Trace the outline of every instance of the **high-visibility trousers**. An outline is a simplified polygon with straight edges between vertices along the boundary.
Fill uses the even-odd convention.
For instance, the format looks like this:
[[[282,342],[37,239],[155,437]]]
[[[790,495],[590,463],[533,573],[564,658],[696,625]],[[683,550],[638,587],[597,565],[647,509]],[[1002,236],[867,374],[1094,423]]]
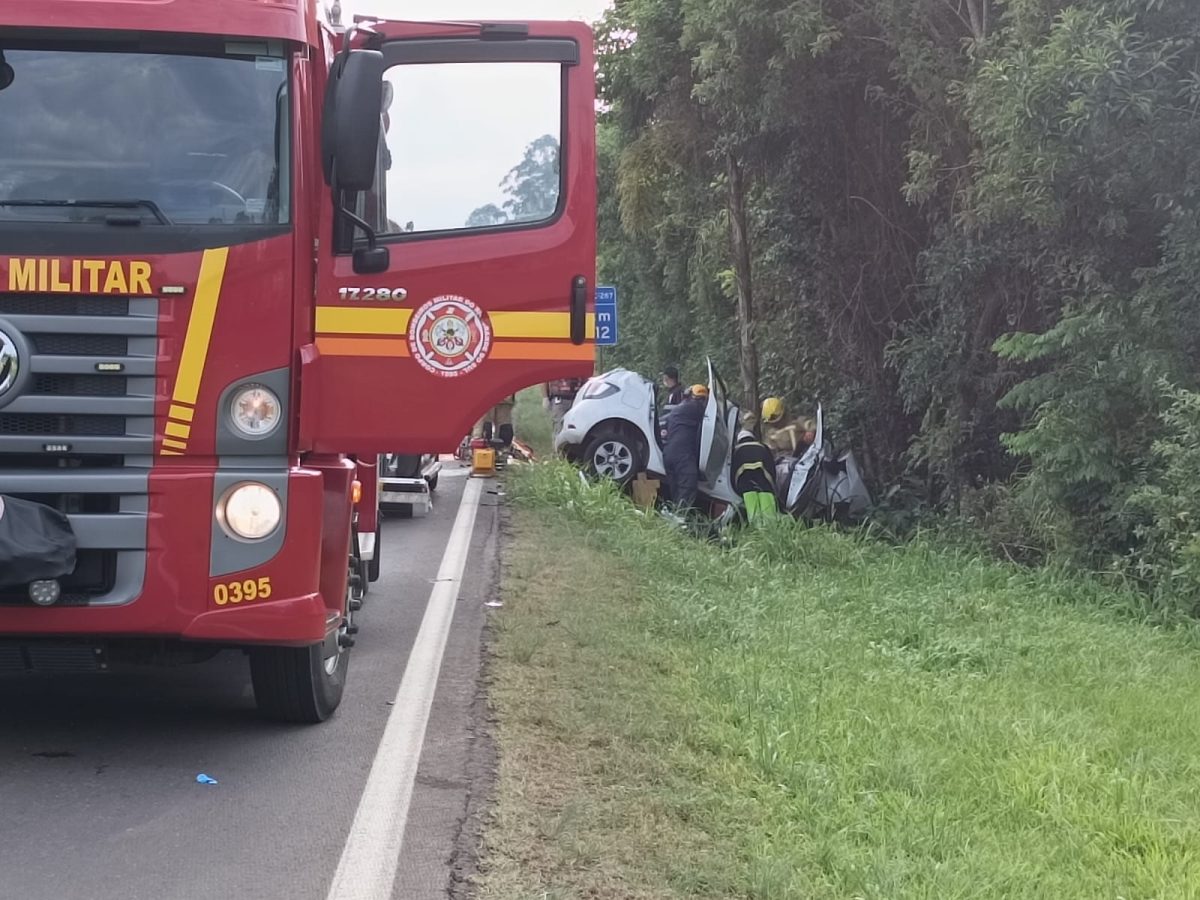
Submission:
[[[773,493],[758,491],[748,491],[743,496],[748,519],[751,524],[756,524],[779,516],[776,497]]]

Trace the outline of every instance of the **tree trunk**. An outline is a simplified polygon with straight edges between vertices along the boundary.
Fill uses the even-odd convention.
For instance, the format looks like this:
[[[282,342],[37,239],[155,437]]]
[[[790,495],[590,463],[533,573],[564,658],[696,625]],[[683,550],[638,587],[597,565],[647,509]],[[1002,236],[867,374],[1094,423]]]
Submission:
[[[975,41],[982,41],[987,38],[989,29],[990,0],[967,0],[967,9],[971,31]]]
[[[737,319],[739,331],[739,365],[742,384],[742,400],[748,410],[757,413],[759,406],[758,376],[759,372],[757,350],[754,339],[754,315],[751,254],[744,180],[741,164],[733,152],[727,152],[728,203],[731,246],[737,290]]]

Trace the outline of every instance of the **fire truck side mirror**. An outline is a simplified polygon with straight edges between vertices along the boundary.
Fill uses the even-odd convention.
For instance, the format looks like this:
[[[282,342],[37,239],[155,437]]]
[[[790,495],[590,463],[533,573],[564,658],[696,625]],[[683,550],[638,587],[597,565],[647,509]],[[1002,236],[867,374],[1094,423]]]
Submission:
[[[349,191],[369,190],[374,182],[381,122],[380,113],[383,96],[384,59],[381,51],[358,49],[340,53],[330,73],[330,86],[326,95],[324,117],[323,150],[326,180],[340,190]]]
[[[352,260],[353,269],[356,274],[379,274],[387,271],[390,266],[390,253],[388,248],[383,246],[373,246],[354,249]]]

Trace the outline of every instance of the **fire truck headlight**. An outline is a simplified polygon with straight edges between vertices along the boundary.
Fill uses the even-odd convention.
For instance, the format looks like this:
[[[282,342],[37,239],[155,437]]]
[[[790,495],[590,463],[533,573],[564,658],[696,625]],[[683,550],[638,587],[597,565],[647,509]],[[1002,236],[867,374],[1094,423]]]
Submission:
[[[273,433],[281,422],[281,403],[275,393],[262,384],[245,384],[234,393],[230,407],[230,415],[234,428],[241,436],[254,439],[266,437]]]
[[[218,504],[216,515],[223,529],[234,538],[249,541],[262,540],[272,535],[280,524],[282,509],[278,495],[270,488],[260,483],[248,482],[236,486],[227,491]]]

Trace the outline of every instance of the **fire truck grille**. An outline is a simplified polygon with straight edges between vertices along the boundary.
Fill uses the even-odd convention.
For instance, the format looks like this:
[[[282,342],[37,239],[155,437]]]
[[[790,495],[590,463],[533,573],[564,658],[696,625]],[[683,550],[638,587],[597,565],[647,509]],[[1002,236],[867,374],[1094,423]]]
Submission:
[[[128,339],[122,336],[110,335],[67,334],[44,334],[33,337],[32,342],[36,352],[47,355],[114,357],[124,357],[128,352]]]
[[[69,295],[26,295],[8,294],[0,296],[0,316],[16,315],[95,316],[125,316],[129,314],[129,298],[106,296],[100,297]]]
[[[130,602],[140,594],[146,563],[149,468],[153,454],[158,300],[103,296],[0,294],[0,329],[12,338],[24,357],[15,390],[0,398],[0,492],[52,506],[69,516],[78,543],[76,570],[61,580],[60,605],[114,606]],[[26,585],[0,587],[0,605],[30,604]]]
[[[0,436],[17,435],[39,435],[49,437],[84,436],[121,436],[125,432],[125,420],[106,416],[29,414],[8,414],[0,413]]]
[[[32,393],[44,395],[93,396],[123,396],[127,394],[127,387],[124,378],[116,375],[36,375],[34,381]]]

